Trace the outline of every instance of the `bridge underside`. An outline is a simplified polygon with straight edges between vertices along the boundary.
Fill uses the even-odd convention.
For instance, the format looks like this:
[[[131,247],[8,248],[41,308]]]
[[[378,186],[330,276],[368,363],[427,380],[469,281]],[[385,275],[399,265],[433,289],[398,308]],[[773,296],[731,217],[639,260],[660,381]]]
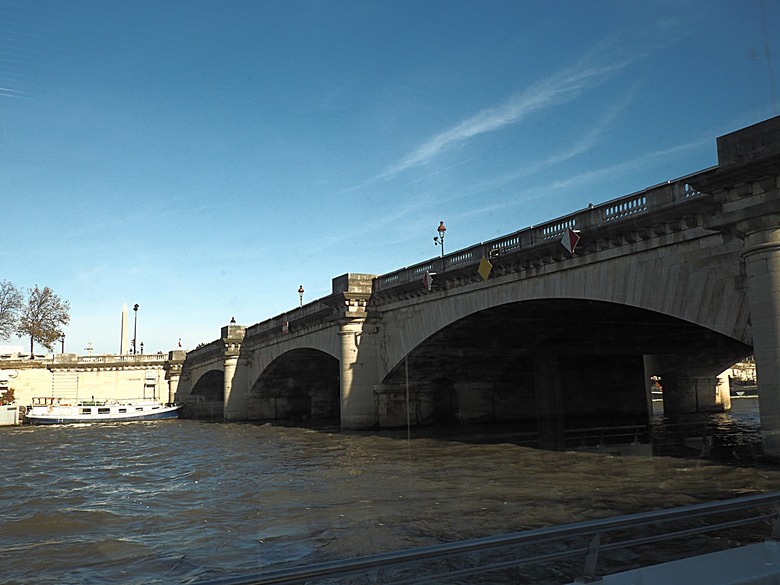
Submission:
[[[224,373],[220,370],[210,370],[199,378],[185,402],[181,417],[214,420],[222,420],[224,409]]]
[[[413,424],[455,421],[520,421],[541,434],[552,434],[547,443],[559,443],[564,429],[592,426],[647,424],[649,417],[649,374],[662,376],[668,405],[687,405],[690,378],[712,378],[753,350],[749,346],[717,333],[668,316],[628,306],[593,301],[557,299],[515,303],[482,311],[448,326],[410,353],[385,379],[378,397],[380,426],[405,425],[405,409],[399,404],[405,400],[407,384],[414,397]],[[655,370],[647,372],[648,356]]]
[[[273,362],[261,375],[251,389],[247,402],[247,419],[252,420],[283,420],[288,421],[339,420],[340,402],[339,362],[329,354],[313,349],[296,349],[285,354]]]

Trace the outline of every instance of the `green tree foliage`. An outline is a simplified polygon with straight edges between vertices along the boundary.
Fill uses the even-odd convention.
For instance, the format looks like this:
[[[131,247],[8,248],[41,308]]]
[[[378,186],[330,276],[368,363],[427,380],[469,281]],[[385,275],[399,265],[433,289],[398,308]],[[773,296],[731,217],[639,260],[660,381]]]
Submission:
[[[0,339],[7,339],[16,331],[19,315],[23,301],[23,297],[20,291],[9,281],[0,281]]]
[[[20,336],[29,336],[31,359],[33,355],[34,342],[37,342],[48,350],[52,349],[53,343],[61,337],[64,326],[68,324],[70,320],[69,309],[69,302],[61,300],[48,286],[40,289],[37,284],[34,288],[28,289],[29,295],[26,305],[22,308],[16,333]]]

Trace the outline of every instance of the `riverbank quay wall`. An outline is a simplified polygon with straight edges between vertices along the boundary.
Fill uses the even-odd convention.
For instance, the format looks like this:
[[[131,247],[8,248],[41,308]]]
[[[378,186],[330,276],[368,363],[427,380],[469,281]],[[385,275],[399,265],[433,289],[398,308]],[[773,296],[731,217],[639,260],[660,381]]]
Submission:
[[[12,390],[17,404],[26,406],[31,404],[33,397],[59,397],[68,401],[85,400],[156,398],[162,402],[172,402],[175,388],[171,389],[165,366],[171,354],[79,356],[75,354],[51,354],[33,359],[22,359],[12,356],[0,358],[0,388]]]
[[[198,404],[207,404],[228,420],[323,419],[336,414],[342,428],[357,429],[453,421],[525,421],[535,427],[544,446],[563,446],[567,432],[579,426],[630,424],[649,420],[649,377],[661,377],[666,414],[727,409],[729,386],[719,383],[718,374],[747,355],[755,354],[766,452],[780,455],[780,152],[780,117],[718,139],[719,166],[587,208],[567,216],[385,275],[347,274],[333,279],[331,295],[249,327],[230,323],[215,342],[186,354],[180,366],[177,398],[196,416]],[[562,245],[562,238],[580,237],[572,252]]]

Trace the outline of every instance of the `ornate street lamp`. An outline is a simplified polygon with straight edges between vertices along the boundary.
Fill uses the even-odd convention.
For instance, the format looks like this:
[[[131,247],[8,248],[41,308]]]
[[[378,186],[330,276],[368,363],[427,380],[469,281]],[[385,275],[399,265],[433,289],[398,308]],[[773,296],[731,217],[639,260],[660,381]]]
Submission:
[[[299,298],[299,305],[301,308],[303,303],[304,287],[301,285],[300,285],[298,290]]]
[[[144,343],[142,342],[140,342],[140,351],[141,355],[143,355],[144,345]]]
[[[444,222],[440,221],[437,231],[439,235],[433,238],[436,245],[441,245],[441,257],[443,258],[445,253],[444,248],[444,243],[445,233],[447,228],[444,226]]]
[[[137,313],[138,315],[139,304],[135,303],[133,308],[134,314],[134,326],[133,349],[133,353],[135,356],[136,352],[137,329]]]
[[[60,338],[61,346],[61,353],[65,354],[64,353],[64,347],[65,339],[65,335],[66,334],[62,333]]]

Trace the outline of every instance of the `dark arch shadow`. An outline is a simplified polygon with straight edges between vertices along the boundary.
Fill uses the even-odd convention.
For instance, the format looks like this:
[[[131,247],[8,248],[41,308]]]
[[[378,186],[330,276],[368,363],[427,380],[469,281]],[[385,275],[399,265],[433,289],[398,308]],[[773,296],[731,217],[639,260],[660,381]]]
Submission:
[[[574,299],[549,299],[510,303],[471,314],[438,331],[412,350],[383,380],[383,400],[400,402],[407,383],[411,391],[413,424],[457,423],[493,423],[516,422],[526,429],[537,429],[541,419],[557,419],[558,433],[581,426],[646,424],[649,420],[649,380],[645,381],[644,356],[660,356],[670,369],[699,376],[714,376],[753,351],[748,345],[695,324],[644,309],[612,303]]]
[[[212,420],[222,420],[224,415],[224,373],[220,370],[210,370],[200,377],[187,397],[182,410],[182,417]]]
[[[248,419],[303,424],[337,424],[340,416],[340,388],[339,361],[325,352],[309,348],[302,348],[289,351],[276,359],[263,371],[251,388],[247,402]]]

